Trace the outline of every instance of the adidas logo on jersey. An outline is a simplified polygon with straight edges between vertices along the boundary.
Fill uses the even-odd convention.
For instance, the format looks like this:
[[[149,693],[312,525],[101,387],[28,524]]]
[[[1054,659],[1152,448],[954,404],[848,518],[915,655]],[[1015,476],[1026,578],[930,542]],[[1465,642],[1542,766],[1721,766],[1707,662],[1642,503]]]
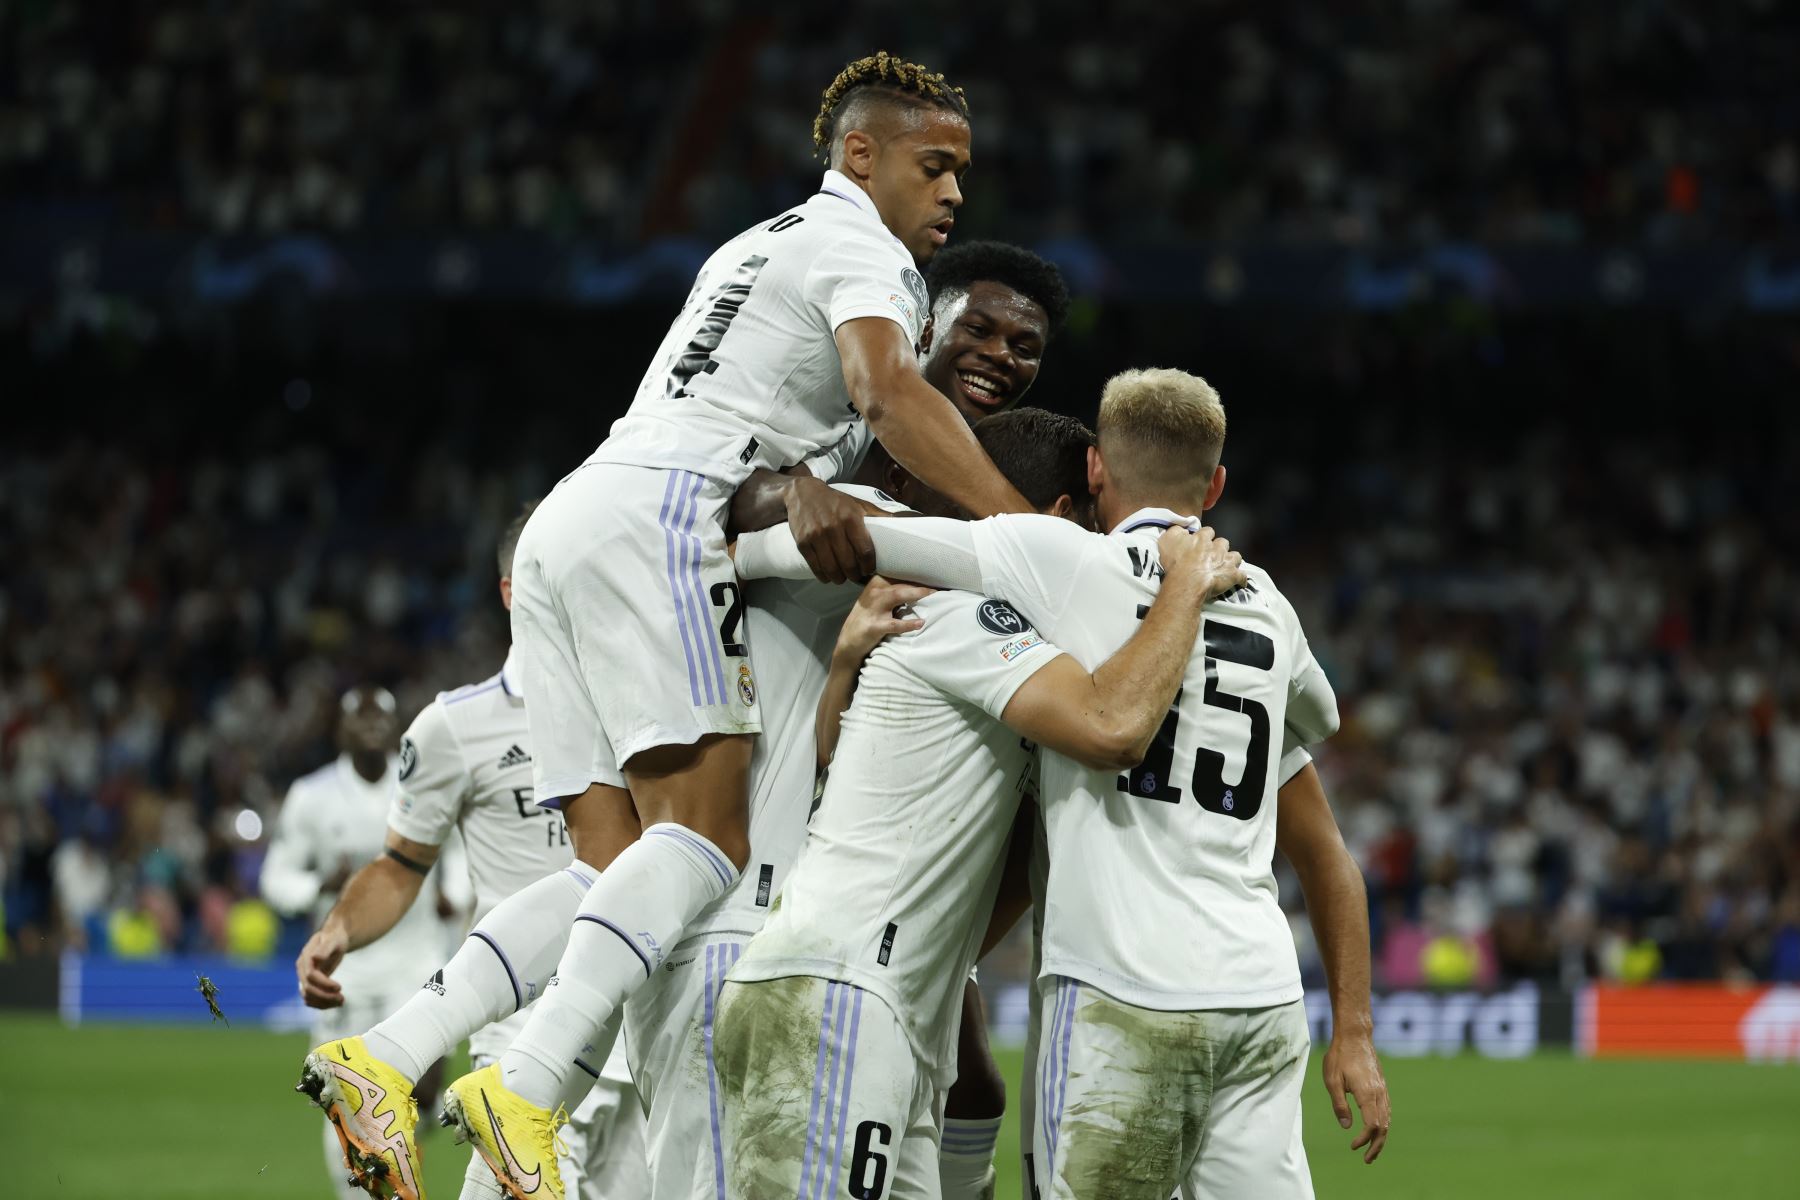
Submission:
[[[532,761],[532,757],[517,744],[513,744],[498,762],[498,768],[503,770],[512,768]]]

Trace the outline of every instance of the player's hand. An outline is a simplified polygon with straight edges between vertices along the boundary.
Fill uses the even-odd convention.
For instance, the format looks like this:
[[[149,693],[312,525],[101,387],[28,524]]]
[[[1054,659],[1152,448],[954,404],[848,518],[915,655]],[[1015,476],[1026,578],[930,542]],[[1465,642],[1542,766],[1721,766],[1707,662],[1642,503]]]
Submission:
[[[1363,1120],[1363,1128],[1351,1142],[1352,1151],[1366,1148],[1363,1158],[1365,1164],[1374,1162],[1384,1149],[1391,1125],[1390,1095],[1371,1038],[1367,1033],[1333,1037],[1323,1060],[1323,1079],[1341,1128],[1350,1129],[1353,1123],[1351,1109],[1345,1094],[1354,1098]]]
[[[343,1004],[342,987],[331,976],[346,953],[347,939],[335,926],[327,924],[314,933],[303,947],[295,963],[301,997],[307,1006],[320,1009],[336,1008]]]
[[[1243,571],[1241,554],[1231,549],[1229,541],[1216,535],[1210,527],[1202,526],[1193,531],[1176,524],[1165,531],[1158,541],[1158,555],[1166,576],[1182,572],[1197,572],[1202,578],[1204,600],[1212,600],[1245,583],[1247,578]]]
[[[863,522],[870,508],[860,501],[834,489],[814,477],[796,475],[788,490],[786,502],[787,519],[798,547],[816,577],[826,583],[841,583],[866,579],[876,568],[876,551]]]
[[[922,628],[925,621],[912,613],[910,605],[931,594],[934,589],[917,585],[891,582],[877,574],[866,585],[840,631],[833,657],[845,664],[859,664],[882,641],[888,637]]]

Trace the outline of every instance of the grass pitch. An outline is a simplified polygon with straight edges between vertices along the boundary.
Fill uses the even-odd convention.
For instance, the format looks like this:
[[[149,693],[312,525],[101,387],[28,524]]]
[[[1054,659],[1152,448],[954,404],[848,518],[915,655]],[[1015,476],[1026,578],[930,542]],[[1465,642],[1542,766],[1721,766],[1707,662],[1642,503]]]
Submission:
[[[1502,1063],[1475,1058],[1392,1060],[1386,1064],[1395,1103],[1395,1132],[1383,1159],[1366,1168],[1348,1148],[1350,1135],[1336,1126],[1315,1072],[1307,1091],[1307,1145],[1321,1198],[1516,1200],[1520,1197],[1627,1198],[1800,1197],[1800,1066],[1724,1063],[1592,1062],[1548,1055]],[[316,1118],[293,1088],[306,1038],[224,1027],[92,1026],[71,1030],[46,1017],[0,1016],[0,1154],[7,1165],[4,1195],[52,1200],[323,1200],[330,1196]],[[466,1158],[433,1121],[423,1147],[430,1196],[455,1200]],[[1009,1121],[997,1156],[1002,1200],[1019,1196],[1016,1127]],[[1002,1052],[1002,1066],[1016,1080],[1019,1055]]]

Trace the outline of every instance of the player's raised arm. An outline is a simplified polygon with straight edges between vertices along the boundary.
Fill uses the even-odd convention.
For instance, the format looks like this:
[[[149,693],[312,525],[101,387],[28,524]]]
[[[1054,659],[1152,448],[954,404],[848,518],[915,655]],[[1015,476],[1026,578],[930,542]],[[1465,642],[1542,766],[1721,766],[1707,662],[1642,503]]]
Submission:
[[[978,517],[1035,511],[1002,475],[980,447],[966,421],[947,398],[926,382],[920,373],[917,352],[901,326],[885,318],[863,317],[838,325],[835,335],[848,393],[870,429],[894,460],[927,486]]]
[[[358,870],[347,882],[336,905],[305,944],[295,963],[302,998],[310,1008],[332,1008],[343,1004],[342,986],[331,977],[344,955],[379,939],[395,926],[411,907],[440,851],[440,847],[412,841],[389,830],[383,855]]]
[[[1165,574],[1159,594],[1130,640],[1091,674],[1067,654],[1043,669],[1017,690],[1007,705],[1002,718],[1008,726],[1044,746],[1099,770],[1131,767],[1141,762],[1176,696],[1200,630],[1204,602],[1242,584],[1241,556],[1205,527],[1192,534],[1178,525],[1161,536],[1158,551]]]
[[[842,583],[871,576],[875,569],[875,549],[862,523],[866,515],[880,515],[881,509],[837,490],[802,465],[780,472],[758,469],[736,490],[730,513],[731,530],[740,533],[758,531],[783,522],[790,526],[798,549],[815,577],[826,583]]]
[[[1315,769],[1309,761],[1278,790],[1277,847],[1295,869],[1324,964],[1333,1015],[1332,1040],[1322,1060],[1323,1079],[1340,1125],[1347,1129],[1353,1122],[1347,1096],[1354,1098],[1363,1118],[1363,1130],[1354,1138],[1351,1149],[1364,1149],[1364,1163],[1372,1163],[1384,1149],[1392,1117],[1388,1090],[1372,1040],[1370,935],[1365,887],[1359,868],[1344,843]]]

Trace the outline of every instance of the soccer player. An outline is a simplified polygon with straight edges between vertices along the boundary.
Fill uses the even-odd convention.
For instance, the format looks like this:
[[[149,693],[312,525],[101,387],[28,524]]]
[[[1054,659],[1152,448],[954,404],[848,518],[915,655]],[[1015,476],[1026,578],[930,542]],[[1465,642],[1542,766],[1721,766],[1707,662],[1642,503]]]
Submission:
[[[514,636],[535,696],[530,707],[537,793],[562,800],[578,858],[606,867],[583,901],[551,988],[499,1062],[450,1085],[445,1113],[497,1163],[517,1193],[541,1177],[551,1196],[562,1196],[553,1156],[554,1111],[581,1051],[660,967],[693,918],[732,887],[749,859],[747,776],[760,714],[742,593],[725,550],[725,514],[736,486],[756,467],[786,468],[831,445],[859,418],[907,469],[972,512],[1026,511],[1025,503],[980,451],[959,413],[920,376],[915,348],[928,295],[918,269],[948,240],[969,159],[969,116],[961,93],[924,68],[880,54],[849,65],[826,91],[814,135],[832,165],[813,199],[737,236],[709,259],[627,412],[598,450],[543,501],[521,537],[515,572]],[[629,810],[642,818],[642,837],[623,845],[606,840]]]
[[[500,672],[478,683],[440,694],[418,714],[401,742],[397,787],[388,811],[384,854],[359,870],[295,961],[301,993],[309,1006],[326,1011],[344,1006],[343,987],[333,976],[341,961],[387,933],[407,912],[453,831],[461,830],[475,892],[475,930],[468,936],[498,989],[511,997],[506,1016],[469,1033],[471,1058],[480,1066],[494,1061],[523,1023],[523,1006],[543,981],[517,977],[494,932],[480,924],[500,900],[543,879],[578,897],[592,881],[592,869],[573,861],[562,816],[533,803],[524,685],[510,651]],[[301,1085],[328,1113],[344,1146],[341,1157],[372,1193],[416,1200],[421,1190],[418,1154],[409,1121],[384,1133],[390,1114],[411,1103],[411,1077],[387,1066],[388,1060],[409,1061],[409,1047],[382,1041],[381,1068],[365,1076],[347,1063],[368,1060],[362,1037],[324,1044],[308,1056]],[[641,1107],[619,1046],[601,1065],[582,1063],[593,1086],[573,1114],[564,1175],[587,1181],[599,1196],[647,1193]],[[496,551],[501,604],[510,610],[512,562],[530,505],[504,529]],[[462,1193],[464,1200],[487,1200],[502,1194],[492,1170],[473,1153]],[[425,992],[439,999],[446,993],[441,969],[424,982]],[[445,1005],[422,1005],[427,1017],[442,1014]],[[430,1064],[413,1064],[414,1075]]]
[[[723,1172],[710,1131],[717,1105],[709,1094],[711,1006],[727,966],[758,927],[802,840],[813,793],[813,716],[834,639],[859,590],[809,579],[761,580],[744,585],[745,622],[760,631],[758,696],[764,727],[752,760],[750,814],[754,862],[732,889],[695,917],[654,982],[634,994],[625,1016],[633,1076],[648,1108],[647,1142],[655,1197],[717,1194]],[[976,243],[944,251],[930,266],[931,315],[927,319],[922,367],[927,382],[955,400],[959,372],[981,372],[1010,405],[1027,394],[1068,305],[1067,291],[1055,267],[1025,250],[995,243]],[[471,938],[428,987],[370,1035],[379,1063],[400,1064],[402,1076],[434,1061],[493,1015],[512,1011],[513,985],[493,964],[502,955],[517,968],[528,997],[547,979],[562,952],[580,895],[555,876],[504,901],[481,924],[483,939]],[[808,493],[793,494],[797,477],[759,470],[739,491],[732,506],[736,525],[756,528],[808,509]],[[857,520],[866,508],[901,508],[871,487],[827,489],[816,472],[835,478],[855,468],[836,447],[794,470],[828,500],[848,503]],[[986,1176],[990,1154],[945,1153],[946,1196],[979,1195],[954,1185],[962,1175]],[[951,1098],[978,1107],[988,1144],[1004,1102],[1003,1086],[984,1097],[963,1081]],[[967,418],[980,415],[975,405],[955,401]],[[992,1066],[968,1075],[996,1080]],[[967,1141],[952,1121],[946,1136]]]
[[[1092,674],[1050,645],[1005,602],[958,591],[924,596],[913,607],[924,626],[882,643],[862,668],[819,810],[775,912],[733,969],[721,996],[714,1038],[723,1108],[727,1190],[733,1196],[887,1196],[910,1196],[937,1195],[939,1098],[953,1076],[965,980],[986,929],[1016,809],[1035,764],[1024,736],[1112,770],[1139,760],[1174,697],[1205,600],[1241,582],[1228,545],[1180,530],[1164,549],[1169,579],[1136,638]],[[1038,410],[1020,410],[982,422],[976,436],[1041,511],[1069,514],[1084,491],[1088,431],[1078,422]],[[827,744],[869,638],[863,620],[847,622],[820,710],[821,741]]]
[[[1126,772],[1099,771],[1054,752],[1043,756],[1045,814],[1049,846],[1041,988],[1051,1019],[1040,1050],[1038,1142],[1049,1195],[1165,1199],[1178,1185],[1197,1195],[1311,1195],[1300,1133],[1299,1086],[1310,1046],[1293,943],[1276,898],[1272,870],[1282,725],[1304,745],[1336,729],[1336,704],[1293,613],[1266,573],[1247,565],[1248,585],[1210,605],[1205,638],[1194,645],[1182,693],[1143,764]],[[1212,506],[1223,489],[1224,411],[1213,388],[1180,371],[1132,371],[1108,382],[1088,474],[1105,535],[1084,534],[1070,524],[1019,516],[967,524],[928,520],[870,522],[879,568],[891,576],[1005,597],[1030,621],[1085,662],[1098,661],[1125,641],[1158,588],[1157,533]],[[739,542],[739,570],[748,576],[803,570],[799,554],[774,530]],[[1366,1080],[1365,1124],[1385,1124],[1387,1099],[1377,1077]]]
[[[283,803],[260,875],[261,893],[283,915],[324,914],[358,868],[381,853],[384,824],[396,782],[394,749],[397,732],[394,698],[385,688],[363,685],[348,690],[341,699],[337,730],[338,758],[293,782]],[[327,1042],[370,1025],[392,1012],[420,978],[427,976],[441,953],[435,877],[430,889],[419,888],[394,913],[379,941],[372,937],[339,963],[338,1006],[315,1016],[313,1030],[314,1043]],[[328,1170],[341,1194],[355,1196],[361,1189],[344,1181],[343,1153],[329,1121],[323,1130]],[[435,1081],[421,1072],[413,1078],[425,1095],[435,1091]],[[409,1084],[402,1099],[411,1105],[413,1086]]]
[[[814,717],[838,631],[858,599],[859,588],[809,579],[748,581],[744,586],[746,622],[758,632],[758,687],[764,730],[757,740],[751,766],[751,865],[732,889],[693,920],[656,978],[633,995],[626,1005],[625,1028],[632,1070],[648,1106],[648,1138],[655,1200],[683,1200],[690,1195],[724,1200],[724,1176],[712,1044],[716,997],[727,971],[766,917],[804,838],[815,785]],[[931,307],[921,342],[923,376],[972,420],[981,410],[962,396],[959,373],[979,372],[1006,406],[1018,402],[1036,381],[1046,347],[1062,323],[1069,299],[1057,268],[1021,248],[990,242],[947,248],[934,259],[928,272]],[[859,513],[869,507],[903,512],[904,505],[875,489],[896,484],[863,468],[864,485],[826,486],[819,474],[833,478],[855,471],[861,450],[832,449],[784,475],[764,471],[741,487],[732,507],[734,525],[756,528],[809,505],[804,488],[815,487],[829,505],[842,500]],[[974,1155],[946,1155],[946,1177],[954,1179]],[[916,593],[889,585],[889,609]],[[996,1114],[1004,1104],[1003,1091],[990,1105]]]

